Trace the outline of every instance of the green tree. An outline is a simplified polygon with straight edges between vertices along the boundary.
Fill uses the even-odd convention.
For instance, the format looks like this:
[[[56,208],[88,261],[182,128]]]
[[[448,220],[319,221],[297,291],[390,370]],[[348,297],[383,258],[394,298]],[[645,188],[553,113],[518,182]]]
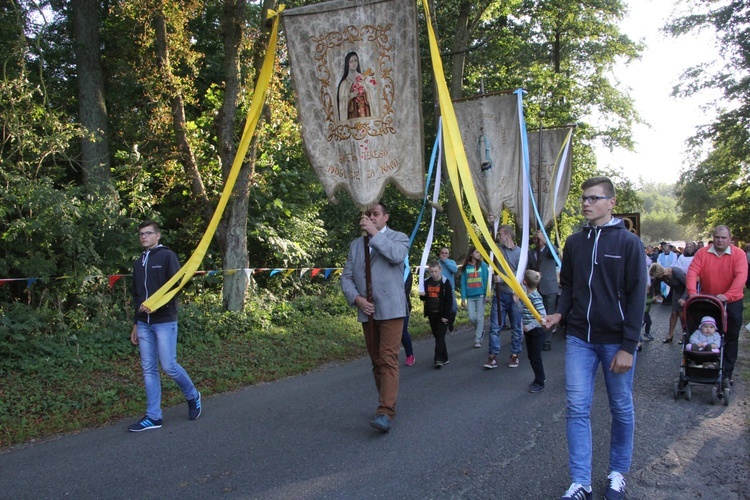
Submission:
[[[543,112],[544,126],[577,123],[573,161],[574,167],[584,178],[595,173],[596,163],[591,147],[594,141],[602,141],[609,147],[631,147],[630,126],[639,119],[629,96],[615,87],[608,77],[609,71],[619,58],[636,58],[642,47],[619,32],[618,23],[625,14],[625,3],[620,1],[520,0],[491,1],[463,0],[459,2],[434,2],[435,24],[446,57],[450,57],[450,81],[452,97],[457,98],[482,91],[486,93],[522,87],[527,90],[526,105],[527,125],[532,129],[538,127]],[[459,256],[465,253],[464,242],[455,235],[465,233],[459,216],[450,214],[457,208],[449,199],[448,210],[452,233],[453,253]],[[606,117],[604,128],[597,128],[583,120],[595,114]],[[580,217],[578,205],[573,201],[566,211],[569,217]]]
[[[733,235],[743,240],[750,240],[750,205],[747,201],[750,190],[750,173],[748,166],[750,150],[750,3],[746,0],[720,1],[716,0],[699,0],[691,3],[689,11],[675,18],[665,29],[675,36],[685,36],[701,30],[714,30],[725,62],[718,69],[711,65],[701,65],[688,69],[683,75],[680,84],[675,87],[674,95],[689,96],[706,89],[718,89],[722,96],[717,117],[713,123],[700,128],[690,142],[691,154],[690,164],[680,178],[677,193],[683,210],[682,221],[693,223],[704,231],[718,224],[730,225]]]
[[[114,194],[110,176],[110,160],[107,113],[105,98],[104,80],[100,54],[99,19],[100,2],[96,0],[71,0],[70,7],[75,43],[78,96],[78,115],[80,123],[86,132],[81,141],[81,163],[86,183],[92,193],[105,196]]]
[[[675,195],[675,184],[659,184],[646,182],[642,184],[638,190],[639,195],[643,200],[641,212],[641,238],[646,243],[656,243],[663,240],[678,241],[683,240],[688,241],[698,239],[698,231],[695,226],[681,222],[681,208]]]

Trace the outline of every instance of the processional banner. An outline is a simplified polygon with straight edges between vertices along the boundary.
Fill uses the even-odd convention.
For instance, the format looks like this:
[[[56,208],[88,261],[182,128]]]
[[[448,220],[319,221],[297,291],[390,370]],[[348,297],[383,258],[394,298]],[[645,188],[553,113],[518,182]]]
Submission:
[[[473,182],[481,208],[488,215],[493,215],[499,221],[503,206],[514,212],[521,206],[517,197],[521,177],[522,155],[517,99],[514,94],[496,95],[455,102],[454,107]]]
[[[341,189],[348,191],[355,203],[364,208],[375,204],[380,198],[387,182],[393,182],[407,196],[422,197],[424,190],[423,146],[421,106],[421,79],[418,45],[416,2],[400,0],[335,0],[284,11],[282,17],[306,153],[330,200],[336,202],[335,194]]]
[[[541,133],[532,131],[528,132],[531,189],[534,194],[538,210],[545,228],[549,228],[556,217],[560,215],[565,206],[571,183],[572,169],[572,154],[571,147],[572,127],[552,129],[542,129]],[[541,138],[541,158],[539,146]],[[518,212],[514,212],[517,217],[521,216]]]

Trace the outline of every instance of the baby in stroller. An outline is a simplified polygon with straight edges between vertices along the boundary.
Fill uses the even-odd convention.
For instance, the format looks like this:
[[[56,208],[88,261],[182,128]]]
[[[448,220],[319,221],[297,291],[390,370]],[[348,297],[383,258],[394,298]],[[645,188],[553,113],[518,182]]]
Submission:
[[[687,400],[691,400],[692,390],[691,386],[697,385],[712,386],[712,402],[718,405],[721,401],[725,406],[729,404],[730,387],[729,380],[723,377],[723,351],[725,347],[723,333],[726,328],[727,320],[724,305],[718,298],[708,295],[696,295],[688,299],[682,312],[687,329],[683,334],[683,345],[679,379],[674,385],[674,396],[676,400],[683,395]]]
[[[719,353],[721,344],[721,336],[717,331],[716,320],[710,316],[704,316],[701,320],[700,326],[692,334],[686,347],[686,350],[694,352],[708,352]]]

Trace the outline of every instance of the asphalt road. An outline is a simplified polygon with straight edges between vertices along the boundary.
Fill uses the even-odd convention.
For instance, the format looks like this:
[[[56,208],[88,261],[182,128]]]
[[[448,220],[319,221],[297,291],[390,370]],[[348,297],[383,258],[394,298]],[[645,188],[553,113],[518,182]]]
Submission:
[[[480,367],[486,359],[486,337],[482,349],[473,349],[473,333],[465,328],[447,337],[451,364],[439,371],[432,368],[432,340],[415,343],[416,365],[402,368],[398,413],[391,433],[383,435],[368,426],[377,402],[368,359],[327,367],[304,375],[203,399],[204,413],[198,421],[188,421],[186,404],[165,411],[164,428],[135,434],[125,430],[136,417],[113,425],[9,450],[0,455],[0,498],[16,499],[69,498],[258,498],[267,499],[452,498],[557,499],[569,485],[565,428],[563,364],[564,339],[555,337],[552,351],[544,353],[547,387],[541,394],[528,394],[527,387],[534,377],[524,351],[520,367],[512,369],[503,364],[491,372]],[[669,308],[653,306],[655,342],[647,344],[637,359],[635,390],[637,428],[633,467],[628,480],[628,499],[750,498],[749,409],[745,392],[747,355],[736,372],[730,407],[710,405],[710,388],[695,388],[692,401],[674,401],[671,389],[679,368],[679,346],[662,344]],[[602,496],[609,444],[609,415],[604,386],[599,375],[593,416],[595,493]],[[509,331],[502,331],[501,360],[508,359]],[[747,334],[743,331],[743,352],[747,353]]]

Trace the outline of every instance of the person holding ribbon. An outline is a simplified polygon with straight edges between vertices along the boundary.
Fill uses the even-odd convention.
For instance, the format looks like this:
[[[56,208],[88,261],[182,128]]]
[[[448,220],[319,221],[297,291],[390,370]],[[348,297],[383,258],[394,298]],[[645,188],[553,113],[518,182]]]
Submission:
[[[646,271],[645,255],[640,238],[626,229],[622,220],[611,215],[616,203],[615,187],[608,177],[592,177],[582,183],[581,208],[587,223],[581,230],[568,237],[564,249],[560,277],[561,294],[554,314],[547,316],[545,326],[548,330],[565,318],[567,335],[565,356],[566,420],[570,475],[572,483],[561,499],[592,499],[592,465],[593,447],[591,419],[592,402],[596,388],[595,379],[598,368],[602,368],[610,407],[611,421],[608,474],[604,498],[613,500],[625,498],[625,477],[631,466],[635,425],[635,415],[632,392],[636,352],[645,307]]]
[[[185,369],[177,362],[177,300],[173,298],[159,309],[152,311],[142,304],[147,298],[162,287],[180,268],[178,258],[174,252],[159,242],[161,235],[159,225],[155,221],[149,220],[140,223],[138,235],[144,253],[133,264],[133,296],[135,308],[134,320],[130,338],[132,344],[139,346],[146,396],[147,409],[143,418],[128,427],[129,431],[136,432],[162,428],[161,387],[159,367],[176,382],[188,402],[188,415],[190,420],[195,420],[200,417],[202,411],[201,396]]]

